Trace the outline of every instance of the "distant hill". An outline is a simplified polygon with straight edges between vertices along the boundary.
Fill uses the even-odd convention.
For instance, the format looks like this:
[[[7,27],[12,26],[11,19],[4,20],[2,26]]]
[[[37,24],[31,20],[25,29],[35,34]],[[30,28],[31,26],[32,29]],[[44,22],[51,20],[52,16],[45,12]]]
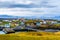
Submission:
[[[18,16],[14,16],[8,15],[0,15],[0,18],[18,18]]]
[[[15,19],[19,18],[23,18],[32,19],[30,18],[35,19],[35,18],[42,19],[55,19],[60,20],[60,16],[50,16],[52,17],[46,16],[38,16],[40,17],[36,16],[27,16],[29,17],[25,16],[18,16],[6,15],[0,15],[0,18],[5,18],[3,19],[11,18]]]

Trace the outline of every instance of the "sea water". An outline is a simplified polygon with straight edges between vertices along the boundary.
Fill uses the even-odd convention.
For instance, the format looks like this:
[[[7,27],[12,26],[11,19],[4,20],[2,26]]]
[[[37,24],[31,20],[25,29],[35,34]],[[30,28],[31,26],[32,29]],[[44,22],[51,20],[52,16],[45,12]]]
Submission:
[[[0,34],[6,34],[2,31],[0,31]]]

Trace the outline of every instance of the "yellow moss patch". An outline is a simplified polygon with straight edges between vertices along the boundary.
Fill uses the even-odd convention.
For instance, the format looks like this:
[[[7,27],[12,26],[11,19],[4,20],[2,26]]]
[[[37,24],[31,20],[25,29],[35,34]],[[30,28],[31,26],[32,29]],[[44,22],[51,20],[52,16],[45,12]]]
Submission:
[[[60,32],[54,32],[56,33],[50,32],[21,32],[17,33],[12,34],[14,33],[11,34],[8,34],[0,35],[0,39],[3,40],[60,40],[60,35],[56,35],[59,34],[60,34]]]

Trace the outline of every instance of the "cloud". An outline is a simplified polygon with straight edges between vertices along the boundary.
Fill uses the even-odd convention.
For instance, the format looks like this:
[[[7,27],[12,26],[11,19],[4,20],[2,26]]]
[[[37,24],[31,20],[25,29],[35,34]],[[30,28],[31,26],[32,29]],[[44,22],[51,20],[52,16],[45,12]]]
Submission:
[[[33,2],[29,0],[0,0],[0,2],[6,2],[14,4],[31,4]]]
[[[21,16],[39,16],[37,15],[41,16],[46,13],[48,13],[44,10],[46,9],[47,11],[46,7],[45,9],[41,8],[0,8],[0,14],[2,15],[3,14],[8,15]],[[39,11],[39,12],[38,13],[38,11]]]
[[[20,7],[24,8],[22,7],[27,8],[38,8],[43,7],[52,8],[57,6],[55,5],[51,5],[54,4],[54,2],[50,1],[50,2],[47,0],[0,0],[0,7],[8,7],[6,8],[11,7],[11,8],[16,7]],[[52,3],[53,4],[51,4],[51,3]]]
[[[21,16],[56,16],[57,15],[58,16],[60,12],[60,0],[0,0],[0,15],[4,14],[8,15]]]

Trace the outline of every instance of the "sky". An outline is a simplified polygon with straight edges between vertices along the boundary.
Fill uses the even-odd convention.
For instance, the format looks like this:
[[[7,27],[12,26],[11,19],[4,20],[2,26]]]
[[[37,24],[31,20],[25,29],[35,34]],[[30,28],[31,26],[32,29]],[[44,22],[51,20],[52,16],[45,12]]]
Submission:
[[[0,0],[0,15],[7,15],[20,16],[38,16],[36,17],[45,16],[51,17],[54,16],[60,16],[60,0]]]

